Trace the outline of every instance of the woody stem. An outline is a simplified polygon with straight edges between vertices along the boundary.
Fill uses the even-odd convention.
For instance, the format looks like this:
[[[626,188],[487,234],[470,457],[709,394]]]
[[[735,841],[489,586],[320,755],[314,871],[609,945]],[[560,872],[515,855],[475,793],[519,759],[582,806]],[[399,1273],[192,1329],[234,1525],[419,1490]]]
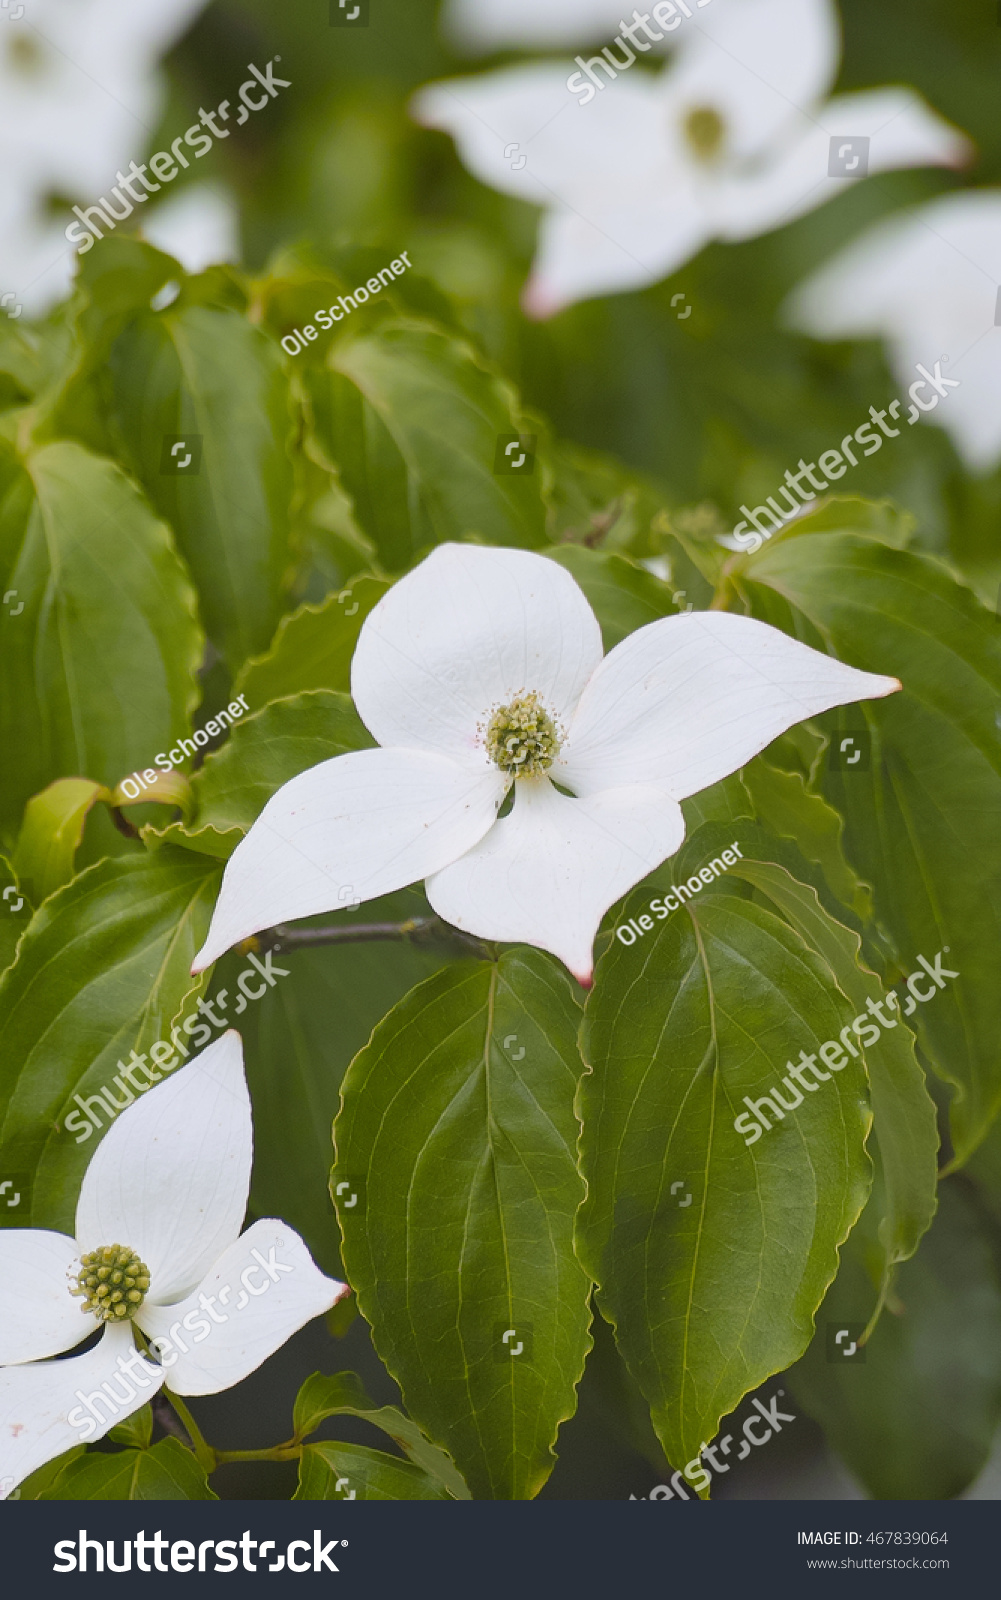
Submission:
[[[306,928],[290,928],[285,925],[277,925],[257,935],[249,942],[263,952],[271,950],[291,951],[304,948],[372,942],[408,942],[421,945],[446,944],[460,944],[466,951],[489,959],[493,953],[483,942],[451,926],[436,916],[411,918],[401,922],[389,922]]]

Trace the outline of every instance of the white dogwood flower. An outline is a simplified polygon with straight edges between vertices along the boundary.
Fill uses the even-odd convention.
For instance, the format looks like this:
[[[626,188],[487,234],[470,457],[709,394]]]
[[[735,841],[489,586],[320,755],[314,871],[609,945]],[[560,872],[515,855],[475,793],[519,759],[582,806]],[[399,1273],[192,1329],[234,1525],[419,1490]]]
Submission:
[[[544,48],[612,37],[618,33],[623,18],[629,20],[632,10],[620,0],[448,0],[443,12],[443,24],[446,32],[461,48],[472,51],[486,51],[509,47]],[[695,11],[699,0],[691,0],[691,10]],[[711,0],[700,0],[703,7]]]
[[[180,1395],[201,1395],[228,1389],[253,1371],[305,1323],[329,1309],[349,1288],[320,1274],[299,1235],[278,1220],[258,1220],[241,1236],[252,1165],[252,1124],[239,1035],[232,1031],[127,1108],[106,1133],[85,1172],[76,1212],[75,1237],[37,1229],[0,1231],[0,1268],[4,1295],[0,1345],[0,1482],[8,1491],[39,1467],[81,1441],[96,1440],[145,1404],[165,1381]],[[45,1359],[72,1349],[101,1328],[100,1340],[87,1353],[56,1361]],[[133,1323],[148,1337],[155,1363],[136,1347]]]
[[[90,202],[114,182],[116,170],[150,146],[163,99],[163,85],[156,63],[208,0],[25,0],[19,17],[13,5],[0,14],[0,158],[4,173],[4,211],[13,223],[0,232],[0,290],[14,291],[29,313],[44,310],[68,288],[76,257],[46,208],[50,196]],[[29,236],[30,244],[20,237],[22,228]]]
[[[600,627],[578,584],[558,563],[534,553],[445,544],[393,587],[365,621],[352,663],[352,691],[359,714],[380,746],[322,762],[288,782],[271,798],[227,866],[207,940],[192,969],[201,970],[236,943],[265,927],[376,898],[423,878],[430,903],[444,920],[480,938],[533,944],[556,954],[584,984],[591,978],[593,940],[604,911],[681,845],[686,830],[679,802],[736,771],[791,725],[839,704],[895,692],[898,680],[858,672],[745,615],[704,612],[659,620],[626,637],[603,661]],[[514,807],[497,816],[509,795]]]
[[[959,164],[969,152],[968,142],[905,87],[869,90],[823,99],[837,74],[840,49],[836,14],[829,0],[713,0],[713,5],[684,26],[673,62],[657,75],[630,64],[637,54],[625,40],[578,72],[572,64],[535,64],[426,86],[413,101],[416,120],[454,136],[462,160],[478,178],[499,190],[545,208],[536,260],[523,300],[528,314],[543,318],[582,298],[648,286],[674,271],[712,240],[739,241],[773,230],[827,202],[867,173],[927,164]]]
[[[1001,456],[1001,190],[961,191],[887,220],[868,232],[829,262],[794,293],[787,305],[786,317],[793,326],[820,339],[881,338],[887,341],[890,363],[902,386],[911,385],[918,362],[928,365],[941,358],[951,380],[960,384],[926,420],[946,430],[966,464],[977,473],[993,470]]]

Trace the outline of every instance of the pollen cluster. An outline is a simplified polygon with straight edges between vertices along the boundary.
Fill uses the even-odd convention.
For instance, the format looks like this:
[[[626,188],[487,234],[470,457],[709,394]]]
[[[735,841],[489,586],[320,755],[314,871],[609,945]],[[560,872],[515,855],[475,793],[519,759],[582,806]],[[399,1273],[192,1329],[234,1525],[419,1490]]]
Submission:
[[[84,1297],[82,1311],[93,1313],[100,1322],[120,1321],[133,1317],[142,1304],[150,1285],[150,1272],[134,1250],[114,1243],[82,1256],[79,1274],[71,1287],[71,1294]]]
[[[485,737],[486,750],[491,760],[503,771],[517,777],[538,775],[551,767],[558,753],[560,743],[556,726],[535,692],[518,695],[510,704],[494,710],[487,725]]]

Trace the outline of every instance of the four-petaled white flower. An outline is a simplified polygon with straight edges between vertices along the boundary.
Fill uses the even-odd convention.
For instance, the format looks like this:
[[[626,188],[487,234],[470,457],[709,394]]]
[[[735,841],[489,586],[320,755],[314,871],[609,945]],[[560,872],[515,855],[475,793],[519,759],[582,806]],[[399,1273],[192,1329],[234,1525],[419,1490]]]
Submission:
[[[787,305],[787,317],[794,326],[819,338],[886,338],[892,367],[902,385],[910,385],[917,364],[949,359],[948,375],[960,384],[928,420],[946,430],[966,464],[976,472],[991,471],[1001,459],[1001,190],[956,193],[887,220],[863,235],[797,290]]]
[[[253,1145],[250,1107],[239,1035],[231,1031],[128,1108],[108,1130],[87,1168],[78,1202],[74,1237],[37,1229],[0,1231],[3,1318],[0,1339],[0,1483],[8,1492],[37,1468],[81,1441],[96,1440],[146,1403],[165,1380],[179,1395],[201,1395],[228,1389],[253,1371],[305,1323],[326,1311],[350,1289],[320,1274],[298,1234],[278,1220],[260,1220],[240,1236],[249,1190]],[[98,1343],[82,1355],[56,1361],[46,1359],[73,1348],[103,1327]],[[132,1322],[149,1338],[156,1365],[135,1346]]]
[[[358,712],[381,747],[331,758],[293,779],[272,797],[228,864],[207,940],[192,970],[202,970],[232,945],[268,926],[376,898],[423,878],[430,903],[444,920],[480,938],[533,944],[556,954],[584,984],[591,980],[593,939],[605,910],[681,846],[685,829],[680,802],[739,769],[791,725],[840,704],[893,693],[899,681],[856,671],[745,615],[705,612],[657,620],[627,637],[603,660],[600,627],[578,584],[557,562],[533,553],[445,544],[393,587],[366,619],[352,662],[352,691]],[[497,816],[513,788],[513,809]]]
[[[587,297],[647,286],[671,273],[712,240],[740,241],[773,230],[825,203],[867,173],[910,166],[961,163],[971,150],[966,140],[906,88],[866,90],[823,101],[836,76],[840,54],[837,15],[831,0],[716,0],[684,25],[673,61],[657,76],[636,67],[609,83],[608,75],[629,66],[636,53],[628,43],[609,48],[609,67],[592,63],[592,79],[567,64],[536,64],[429,85],[416,96],[413,113],[423,124],[451,133],[467,166],[482,182],[545,208],[535,266],[523,298],[527,313],[542,318]]]
[[[44,311],[70,288],[76,256],[64,235],[65,222],[51,217],[46,204],[51,195],[92,202],[114,182],[116,170],[147,147],[164,94],[156,63],[206,4],[204,0],[45,0],[30,0],[19,19],[0,14],[0,153],[4,174],[4,193],[0,205],[0,290],[14,291],[29,313]]]
[[[517,46],[546,48],[611,37],[619,31],[622,17],[629,18],[631,8],[620,0],[447,0],[443,13],[443,25],[447,34],[463,49],[485,51]],[[690,0],[690,9],[695,10],[699,0]],[[718,0],[701,0],[703,6]]]

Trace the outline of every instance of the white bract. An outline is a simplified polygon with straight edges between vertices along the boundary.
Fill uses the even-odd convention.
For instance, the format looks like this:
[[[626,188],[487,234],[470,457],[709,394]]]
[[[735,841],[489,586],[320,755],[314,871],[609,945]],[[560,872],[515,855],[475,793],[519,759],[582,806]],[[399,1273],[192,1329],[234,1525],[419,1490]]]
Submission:
[[[352,691],[358,712],[381,747],[335,757],[293,778],[272,797],[228,864],[207,940],[192,969],[200,971],[237,942],[270,925],[367,901],[424,878],[430,904],[448,923],[484,939],[534,944],[557,955],[584,984],[591,979],[593,939],[605,911],[681,845],[685,830],[680,802],[737,770],[793,724],[837,705],[897,691],[897,680],[856,671],[744,615],[703,612],[656,621],[625,638],[603,661],[600,627],[578,584],[557,562],[528,552],[445,544],[393,587],[364,622],[352,665]],[[513,808],[497,817],[512,790]]]
[[[888,220],[863,235],[798,289],[787,305],[787,316],[792,325],[821,339],[882,338],[888,342],[891,366],[903,386],[909,383],[918,364],[948,359],[947,374],[960,385],[928,420],[945,429],[968,466],[979,473],[992,470],[1001,459],[1001,260],[1001,190],[958,192]]]
[[[126,1109],[105,1134],[84,1175],[76,1213],[75,1237],[34,1229],[0,1231],[0,1263],[4,1300],[0,1350],[0,1483],[8,1492],[37,1468],[81,1441],[98,1439],[146,1403],[165,1380],[178,1395],[210,1394],[229,1388],[251,1373],[305,1323],[329,1309],[349,1288],[320,1274],[299,1235],[278,1220],[258,1220],[241,1236],[252,1165],[252,1124],[239,1035],[232,1031]],[[89,1352],[58,1361],[46,1359],[72,1349],[101,1328],[101,1338]],[[132,1322],[150,1339],[155,1364],[135,1347]]]
[[[840,53],[837,14],[830,0],[715,0],[681,29],[673,62],[656,74],[629,63],[637,54],[626,41],[610,50],[614,68],[593,57],[590,76],[568,64],[535,64],[429,85],[416,96],[413,113],[423,124],[452,134],[465,164],[482,182],[545,208],[537,256],[523,300],[529,314],[542,318],[590,296],[644,287],[673,272],[712,240],[743,241],[784,225],[836,196],[868,172],[931,164],[960,164],[970,151],[966,139],[926,107],[913,91],[903,88],[868,90],[824,100],[837,74]],[[831,176],[833,138],[848,149]]]
[[[117,169],[149,148],[164,97],[156,62],[205,6],[206,0],[44,0],[25,0],[22,17],[12,18],[13,6],[0,13],[0,154],[4,175],[4,226],[0,233],[0,290],[14,290],[29,312],[44,310],[70,287],[75,255],[47,210],[49,196],[91,202],[112,183]]]
[[[442,12],[445,31],[464,49],[485,51],[514,46],[549,47],[609,38],[618,33],[622,17],[629,20],[632,8],[621,0],[448,0]],[[696,10],[700,0],[690,0],[690,9]],[[703,7],[718,0],[701,0]]]

